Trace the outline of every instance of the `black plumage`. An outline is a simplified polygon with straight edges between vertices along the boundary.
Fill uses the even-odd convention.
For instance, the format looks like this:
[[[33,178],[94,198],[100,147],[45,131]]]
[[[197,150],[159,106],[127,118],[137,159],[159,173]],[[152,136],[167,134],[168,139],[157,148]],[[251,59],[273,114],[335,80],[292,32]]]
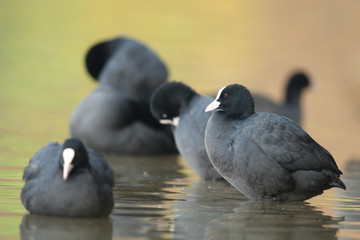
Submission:
[[[149,102],[153,91],[167,80],[167,70],[165,65],[157,55],[143,44],[129,38],[122,37],[97,44],[90,49],[86,57],[86,65],[90,74],[99,82],[99,86],[91,93],[75,108],[70,119],[70,131],[72,136],[80,139],[87,145],[98,151],[105,153],[130,154],[160,154],[177,152],[170,128],[159,124],[150,112]]]
[[[251,199],[258,200],[267,200],[276,199],[280,201],[302,201],[323,193],[323,191],[332,187],[346,188],[339,177],[342,173],[330,153],[316,142],[298,125],[293,121],[285,117],[270,113],[254,113],[254,100],[249,91],[241,85],[233,84],[220,90],[216,99],[207,107],[207,111],[217,110],[213,112],[208,122],[205,133],[205,145],[210,160],[221,175],[236,188]]]
[[[180,82],[170,82],[164,84],[155,91],[151,100],[151,109],[154,117],[164,123],[169,123],[173,125],[172,129],[174,134],[176,145],[179,151],[185,160],[195,171],[202,179],[209,180],[214,180],[223,178],[214,168],[208,158],[205,147],[204,140],[205,127],[210,114],[204,112],[205,108],[212,100],[212,98],[198,94],[188,86]]]
[[[80,140],[72,138],[67,140],[62,144],[52,142],[38,151],[32,158],[24,171],[23,177],[25,184],[21,192],[21,200],[26,209],[32,213],[50,215],[78,217],[101,217],[108,216],[113,208],[113,198],[112,189],[114,185],[114,175],[113,171],[103,157],[91,149],[84,146]],[[70,151],[70,160],[68,155],[67,151]]]

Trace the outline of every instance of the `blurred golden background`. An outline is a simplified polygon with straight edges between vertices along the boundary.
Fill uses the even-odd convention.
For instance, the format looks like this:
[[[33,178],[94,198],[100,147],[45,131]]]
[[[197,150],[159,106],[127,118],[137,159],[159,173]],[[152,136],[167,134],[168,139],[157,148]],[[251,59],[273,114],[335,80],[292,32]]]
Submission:
[[[307,92],[303,99],[304,118],[303,126],[315,139],[327,148],[341,165],[351,158],[360,156],[359,143],[360,98],[358,93],[360,89],[360,47],[360,31],[358,27],[360,4],[356,1],[337,1],[317,2],[309,1],[291,2],[282,0],[272,1],[172,1],[72,1],[52,2],[37,0],[29,2],[5,1],[0,9],[1,29],[0,52],[1,86],[0,90],[1,138],[0,150],[5,158],[12,156],[16,143],[21,143],[21,148],[28,149],[27,144],[41,146],[52,139],[63,139],[68,136],[68,119],[72,110],[96,85],[85,71],[83,58],[88,48],[94,43],[120,35],[132,37],[146,44],[160,55],[170,70],[170,80],[183,81],[202,93],[212,92],[227,84],[237,82],[247,86],[252,92],[263,93],[276,100],[282,100],[285,81],[292,71],[300,69],[306,71],[310,76],[315,88]]]
[[[4,194],[13,194],[19,191],[22,170],[36,150],[53,140],[63,141],[69,134],[68,125],[70,114],[77,104],[97,85],[86,72],[84,65],[84,56],[90,46],[100,41],[122,35],[134,38],[144,43],[156,52],[168,66],[171,80],[183,81],[197,91],[204,94],[216,92],[222,86],[236,82],[245,85],[253,92],[262,93],[278,101],[282,100],[285,82],[292,72],[300,69],[308,73],[315,87],[303,95],[303,127],[317,141],[331,152],[342,171],[351,159],[360,159],[360,27],[360,2],[355,0],[343,1],[334,0],[324,1],[290,1],[282,0],[264,1],[236,0],[208,1],[139,1],[98,1],[88,0],[71,1],[67,0],[58,2],[41,0],[27,1],[5,1],[0,5],[0,176],[6,179],[17,179],[14,189],[8,188]]]

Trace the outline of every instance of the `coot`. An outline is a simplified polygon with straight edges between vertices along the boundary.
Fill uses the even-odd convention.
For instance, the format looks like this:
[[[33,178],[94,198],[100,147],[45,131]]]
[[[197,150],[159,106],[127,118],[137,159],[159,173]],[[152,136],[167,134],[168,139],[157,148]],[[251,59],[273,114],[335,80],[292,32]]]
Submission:
[[[263,96],[259,94],[254,94],[253,97],[255,104],[255,108],[256,112],[269,112],[274,113],[285,116],[293,120],[299,124],[301,123],[302,116],[301,103],[301,96],[305,89],[310,86],[310,81],[308,75],[303,72],[295,72],[290,78],[285,89],[285,98],[283,102],[278,104]]]
[[[270,113],[254,113],[254,100],[250,93],[244,86],[234,84],[220,89],[216,98],[206,109],[207,112],[215,110],[208,121],[205,133],[205,145],[210,160],[221,175],[238,190],[253,200],[302,201],[323,193],[323,191],[332,187],[346,188],[344,184],[338,177],[342,174],[330,153],[316,142],[298,125],[293,121],[283,116]]]
[[[99,86],[82,101],[73,112],[70,121],[70,131],[72,136],[80,139],[87,145],[94,149],[103,153],[128,154],[161,154],[177,152],[170,128],[162,125],[151,115],[149,104],[150,96],[156,88],[167,80],[167,70],[165,65],[157,55],[143,44],[129,38],[120,37],[109,41],[99,43],[90,49],[86,57],[86,63],[89,73],[99,82]]]
[[[38,151],[33,157],[24,171],[23,177],[25,184],[21,193],[21,200],[26,209],[31,213],[49,215],[76,217],[104,217],[109,215],[114,206],[112,190],[114,183],[114,176],[113,171],[103,157],[91,149],[84,146],[80,140],[72,138],[67,140],[62,144],[52,142]]]
[[[176,146],[186,162],[187,162],[202,179],[209,180],[223,179],[214,168],[207,155],[204,142],[204,136],[206,124],[211,113],[205,113],[204,110],[208,104],[212,101],[212,98],[198,94],[188,86],[180,82],[170,82],[164,84],[155,91],[150,102],[151,109],[154,117],[164,124],[169,124],[173,125],[172,129],[174,134]]]

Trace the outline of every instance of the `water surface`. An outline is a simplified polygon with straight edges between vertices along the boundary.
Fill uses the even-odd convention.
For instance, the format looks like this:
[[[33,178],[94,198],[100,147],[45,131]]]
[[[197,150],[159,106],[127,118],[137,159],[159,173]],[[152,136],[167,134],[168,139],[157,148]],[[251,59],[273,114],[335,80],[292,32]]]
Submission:
[[[0,239],[56,239],[297,239],[360,239],[360,204],[360,159],[359,139],[360,131],[360,51],[359,47],[360,37],[360,2],[331,0],[324,3],[307,0],[296,2],[281,0],[269,1],[227,0],[206,2],[198,1],[83,1],[63,1],[57,2],[34,0],[30,1],[3,1],[0,11]],[[171,80],[182,80],[201,93],[215,92],[224,85],[236,82],[246,85],[251,91],[264,94],[278,101],[282,100],[282,89],[287,76],[294,70],[302,69],[308,72],[314,82],[315,89],[307,91],[302,102],[304,110],[303,126],[317,141],[331,152],[344,174],[342,178],[347,186],[347,191],[334,189],[303,203],[270,204],[250,202],[225,182],[201,182],[180,156],[133,157],[129,156],[106,156],[116,173],[116,183],[114,191],[116,202],[114,210],[108,219],[73,219],[28,215],[20,202],[21,178],[23,169],[37,150],[53,140],[61,142],[69,136],[68,123],[71,111],[96,85],[85,72],[83,58],[88,48],[94,43],[119,35],[126,35],[140,40],[156,51],[168,65]]]
[[[116,173],[115,198],[115,208],[109,218],[101,219],[62,218],[25,214],[21,219],[20,232],[23,239],[49,239],[50,235],[55,234],[56,239],[185,239],[356,239],[360,232],[359,226],[360,218],[359,210],[360,192],[357,187],[360,182],[360,172],[348,173],[343,180],[350,190],[346,192],[335,189],[306,202],[296,203],[271,203],[251,202],[227,183],[222,181],[216,182],[192,181],[197,178],[190,173],[182,166],[182,160],[176,157],[134,158],[107,157],[114,168]]]

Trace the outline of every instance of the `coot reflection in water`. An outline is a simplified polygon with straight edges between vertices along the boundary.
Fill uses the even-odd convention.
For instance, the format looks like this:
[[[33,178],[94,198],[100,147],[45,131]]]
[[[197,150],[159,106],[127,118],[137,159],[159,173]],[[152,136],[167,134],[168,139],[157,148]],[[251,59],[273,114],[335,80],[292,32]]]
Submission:
[[[317,210],[316,208],[305,203],[273,203],[245,202],[233,209],[233,213],[225,215],[214,220],[211,226],[207,227],[205,233],[205,237],[214,236],[220,236],[226,239],[231,239],[231,236],[238,236],[238,239],[325,239],[335,239],[338,228],[328,227],[330,225],[336,225],[345,219],[342,217],[336,218],[328,215],[324,215],[322,211]]]
[[[327,215],[317,208],[305,202],[286,203],[254,202],[250,201],[244,196],[225,182],[198,182],[197,184],[188,187],[184,189],[185,194],[180,197],[184,200],[175,203],[173,207],[175,216],[174,221],[175,228],[174,233],[174,238],[179,239],[335,239],[339,226],[338,224],[344,220],[344,217],[335,217]]]
[[[114,170],[116,177],[114,191],[115,207],[109,218],[110,223],[88,219],[82,219],[78,220],[46,217],[34,215],[25,215],[20,227],[22,239],[27,239],[31,236],[44,236],[43,238],[55,239],[49,236],[59,235],[63,239],[72,239],[71,236],[77,236],[73,239],[93,239],[87,236],[95,236],[101,239],[117,238],[166,239],[355,239],[359,234],[358,224],[360,220],[359,208],[360,200],[360,192],[358,187],[360,183],[360,175],[354,164],[346,168],[343,178],[344,183],[349,187],[347,191],[334,189],[314,198],[309,201],[297,203],[256,203],[250,201],[229,184],[225,182],[213,182],[199,181],[195,173],[183,165],[183,161],[179,156],[153,157],[121,157],[122,162],[117,156],[105,156]],[[99,231],[102,235],[97,235]]]
[[[112,239],[112,224],[109,218],[82,218],[60,217],[32,214],[24,214],[20,228],[21,239],[26,240],[26,239],[33,240],[33,239],[40,240],[46,240],[50,239],[55,240],[77,240],[84,239],[88,240],[95,239],[93,240],[104,239],[102,240]]]
[[[114,230],[113,237],[120,238],[135,237],[150,239],[169,239],[164,235],[171,233],[172,223],[172,206],[174,202],[178,201],[178,195],[181,194],[181,188],[189,184],[189,181],[184,179],[188,176],[183,172],[184,168],[180,164],[180,159],[178,155],[158,156],[125,156],[107,155],[106,158],[113,169],[115,174],[114,198],[115,204],[114,209],[111,215],[113,222]]]

